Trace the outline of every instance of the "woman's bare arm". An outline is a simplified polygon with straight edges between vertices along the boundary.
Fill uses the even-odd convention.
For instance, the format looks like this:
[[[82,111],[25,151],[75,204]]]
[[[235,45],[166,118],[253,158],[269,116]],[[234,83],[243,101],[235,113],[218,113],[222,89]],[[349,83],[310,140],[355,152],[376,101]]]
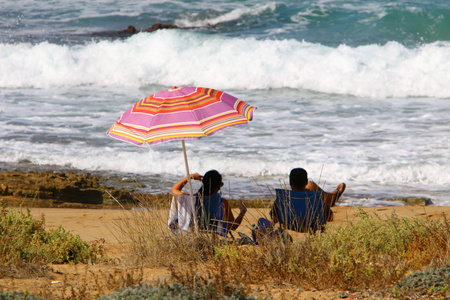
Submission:
[[[187,195],[187,194],[182,192],[182,190],[186,184],[187,184],[188,180],[187,176],[186,176],[174,185],[171,189],[171,194],[174,195],[178,195],[183,194]],[[195,174],[190,174],[190,178],[194,180],[198,180],[201,181],[203,177],[199,174],[197,173],[193,173]]]
[[[235,218],[231,210],[231,208],[227,200],[226,199],[222,199],[224,206],[224,218],[228,223],[228,229],[233,231],[237,229],[242,222],[244,216],[247,210],[247,209],[243,202],[241,200],[240,207],[240,211],[239,215]]]

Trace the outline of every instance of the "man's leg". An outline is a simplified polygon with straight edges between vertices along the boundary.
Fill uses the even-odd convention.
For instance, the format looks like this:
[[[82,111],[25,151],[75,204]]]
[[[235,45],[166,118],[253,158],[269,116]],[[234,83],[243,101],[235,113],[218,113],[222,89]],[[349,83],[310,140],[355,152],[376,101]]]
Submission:
[[[322,191],[323,193],[323,201],[331,207],[334,206],[338,199],[343,193],[345,190],[346,185],[343,183],[339,184],[335,190],[330,193],[323,191],[315,182],[309,181],[305,188],[310,190],[313,191]]]

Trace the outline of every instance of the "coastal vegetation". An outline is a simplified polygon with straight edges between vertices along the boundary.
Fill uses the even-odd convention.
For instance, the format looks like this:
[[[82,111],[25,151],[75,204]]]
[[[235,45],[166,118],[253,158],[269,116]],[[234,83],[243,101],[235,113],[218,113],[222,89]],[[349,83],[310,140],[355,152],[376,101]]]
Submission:
[[[29,210],[6,209],[0,206],[0,275],[4,276],[12,275],[23,276],[22,270],[33,273],[41,273],[46,265],[51,263],[60,264],[95,263],[99,261],[99,251],[94,247],[89,245],[81,239],[78,235],[74,235],[67,231],[60,225],[57,229],[45,230],[45,220],[43,216],[39,221],[32,217]]]
[[[86,283],[58,297],[43,290],[35,296],[23,291],[6,291],[0,294],[1,299],[74,299],[111,299],[172,299],[177,294],[179,299],[256,299],[251,294],[256,290],[268,289],[269,285],[286,285],[298,290],[313,289],[334,289],[353,292],[364,291],[372,296],[405,299],[424,297],[448,297],[450,266],[448,255],[450,239],[450,225],[445,217],[437,219],[421,218],[399,218],[395,214],[386,219],[360,210],[358,221],[335,226],[327,226],[324,232],[304,235],[301,239],[292,242],[282,239],[262,240],[259,245],[237,245],[229,239],[212,239],[209,235],[175,234],[168,232],[158,209],[138,211],[133,219],[125,217],[116,222],[115,227],[124,251],[127,255],[121,258],[121,273],[116,279],[95,277],[95,285]],[[2,208],[0,223],[1,275],[12,277],[44,276],[52,264],[118,265],[104,255],[100,247],[88,244],[62,228],[46,231],[44,218],[35,221],[27,211]],[[142,270],[147,267],[167,268],[170,272],[170,277],[151,284],[142,282]]]
[[[437,219],[421,218],[400,218],[394,214],[386,219],[360,210],[358,222],[347,222],[337,226],[327,226],[323,233],[306,234],[300,239],[292,243],[283,239],[264,240],[257,246],[252,245],[236,246],[236,244],[213,240],[203,235],[175,235],[161,231],[161,227],[153,221],[158,218],[155,214],[144,214],[134,222],[123,220],[117,224],[123,239],[127,241],[130,264],[166,267],[170,269],[173,280],[188,286],[200,282],[208,283],[215,282],[217,290],[226,291],[231,286],[241,289],[255,284],[263,286],[269,283],[274,283],[307,289],[336,289],[352,291],[371,290],[402,298],[411,294],[443,296],[448,295],[450,269],[449,265],[450,225],[445,217]]]

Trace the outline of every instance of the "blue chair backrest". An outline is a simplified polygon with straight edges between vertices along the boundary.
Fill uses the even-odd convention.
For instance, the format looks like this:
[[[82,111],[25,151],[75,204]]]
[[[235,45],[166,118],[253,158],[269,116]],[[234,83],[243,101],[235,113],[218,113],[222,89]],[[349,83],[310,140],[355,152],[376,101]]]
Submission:
[[[294,191],[282,189],[276,189],[276,212],[278,217],[278,221],[288,229],[300,232],[314,232],[319,229],[321,229],[326,222],[325,218],[321,191],[314,192],[310,191],[304,192]]]
[[[226,234],[226,228],[222,221],[224,217],[223,204],[220,194],[216,192],[216,194],[209,196],[198,198],[200,197],[196,196],[196,206],[199,229],[203,231],[210,231],[218,233],[222,235]]]

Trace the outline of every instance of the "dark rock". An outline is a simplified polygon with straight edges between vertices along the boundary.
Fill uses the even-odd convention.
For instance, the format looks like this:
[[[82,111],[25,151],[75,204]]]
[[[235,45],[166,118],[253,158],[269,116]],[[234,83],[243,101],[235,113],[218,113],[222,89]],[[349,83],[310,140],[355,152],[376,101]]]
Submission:
[[[112,195],[114,201],[116,200],[120,202],[121,203],[134,203],[136,202],[131,193],[128,191],[124,189],[114,189],[110,191],[109,190],[110,195],[108,194],[104,197],[111,197]]]
[[[51,172],[47,171],[43,172],[33,172],[5,171],[0,173],[0,195],[5,196],[11,196],[18,199],[28,200],[52,203],[62,203],[67,202],[71,203],[92,204],[108,204],[117,205],[117,202],[124,204],[134,204],[138,202],[134,193],[126,189],[118,187],[110,187],[102,184],[107,179],[94,176],[88,173],[77,174],[64,172],[60,173]],[[112,185],[115,186],[113,181]]]
[[[127,29],[119,31],[117,32],[120,34],[133,34],[137,33],[137,31],[135,27],[131,25],[130,24],[127,28]]]
[[[180,28],[177,26],[172,24],[168,24],[156,23],[152,25],[152,26],[145,30],[142,31],[147,32],[151,32],[162,29],[175,29]]]
[[[431,199],[423,197],[405,197],[401,198],[384,198],[380,200],[389,201],[397,201],[404,202],[406,206],[407,205],[417,205],[422,206],[433,205],[433,203]]]
[[[94,189],[85,189],[81,190],[80,188],[67,186],[59,191],[56,199],[60,201],[67,202],[75,203],[92,204],[103,204],[103,194],[101,191]]]
[[[154,23],[152,26],[146,29],[142,30],[142,32],[153,32],[157,30],[164,29],[176,29],[181,28],[177,26],[172,24]],[[115,32],[118,34],[122,34],[129,35],[135,34],[139,32],[133,25],[129,25],[126,29]],[[95,35],[108,35],[107,31],[102,33],[100,32],[96,33],[93,34]]]

